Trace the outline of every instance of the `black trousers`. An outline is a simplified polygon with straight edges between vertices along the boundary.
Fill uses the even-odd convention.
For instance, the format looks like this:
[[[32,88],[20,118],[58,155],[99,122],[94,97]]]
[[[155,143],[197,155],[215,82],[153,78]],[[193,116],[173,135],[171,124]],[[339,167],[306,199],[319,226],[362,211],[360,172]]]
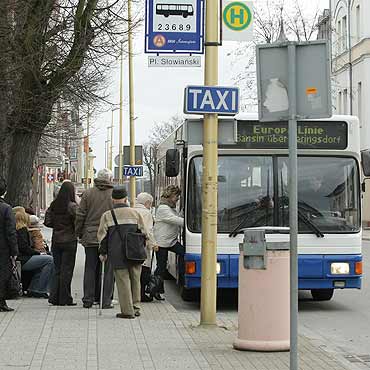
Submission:
[[[66,305],[72,303],[73,299],[71,293],[71,285],[75,264],[77,248],[77,241],[64,243],[52,243],[52,253],[54,261],[54,273],[52,277],[50,296],[49,300],[52,304],[59,305]]]
[[[102,265],[99,259],[98,246],[89,246],[84,248],[85,250],[85,258],[84,281],[84,296],[82,300],[85,303],[91,304],[95,302],[99,302],[100,298],[101,274],[101,269]],[[113,270],[112,266],[109,262],[109,259],[105,263],[104,285],[103,294],[103,306],[111,305],[112,301],[114,282]]]
[[[142,266],[141,277],[140,276],[141,290],[141,299],[142,297],[142,300],[145,295],[145,288],[146,286],[149,282],[151,274],[151,268],[146,266]]]
[[[185,271],[184,259],[185,251],[185,247],[181,243],[177,242],[173,246],[169,248],[165,248],[159,247],[159,249],[156,253],[157,263],[157,267],[155,271],[155,275],[160,275],[163,280],[167,268],[168,254],[169,251],[175,253],[178,257],[179,275],[181,280],[183,278]],[[163,284],[161,293],[164,293],[164,286]]]
[[[11,262],[9,258],[2,258],[1,256],[0,261],[0,304],[4,304],[5,300],[8,282],[11,276]]]

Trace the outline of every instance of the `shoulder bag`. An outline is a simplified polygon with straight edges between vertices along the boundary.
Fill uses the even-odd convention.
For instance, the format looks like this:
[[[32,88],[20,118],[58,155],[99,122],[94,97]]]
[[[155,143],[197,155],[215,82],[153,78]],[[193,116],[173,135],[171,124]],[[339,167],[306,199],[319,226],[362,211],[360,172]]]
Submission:
[[[121,240],[127,260],[138,263],[143,263],[147,257],[146,252],[146,238],[144,234],[140,232],[128,232],[123,235],[117,220],[114,210],[111,210],[111,214]]]
[[[21,279],[16,264],[12,263],[11,266],[11,275],[8,281],[6,292],[6,299],[14,299],[22,296],[23,295],[23,291]]]

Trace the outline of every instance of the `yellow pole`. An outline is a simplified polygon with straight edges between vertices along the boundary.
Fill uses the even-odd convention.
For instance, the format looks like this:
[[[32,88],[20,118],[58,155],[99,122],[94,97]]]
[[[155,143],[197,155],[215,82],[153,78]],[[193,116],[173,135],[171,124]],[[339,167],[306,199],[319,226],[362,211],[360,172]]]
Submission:
[[[89,185],[88,183],[89,173],[89,139],[90,121],[90,115],[89,108],[88,106],[87,119],[87,125],[86,140],[87,144],[85,148],[84,146],[85,152],[85,189],[88,189]]]
[[[216,269],[217,259],[217,202],[218,184],[217,180],[218,142],[218,114],[204,114],[203,141],[203,166],[202,189],[202,260],[201,291],[201,302],[200,325],[216,325],[216,309],[217,277]],[[218,83],[218,48],[217,44],[218,40],[218,2],[211,0],[206,0],[206,4],[205,63],[204,84],[207,86],[216,86]]]
[[[129,64],[129,105],[130,127],[130,165],[135,165],[135,138],[134,115],[134,94],[133,71],[133,61],[132,38],[132,30],[131,7],[131,0],[128,0],[128,42]],[[130,203],[133,208],[135,206],[136,192],[136,177],[130,175]]]
[[[119,118],[119,183],[122,184],[123,182],[123,128],[123,41],[121,41],[121,55],[120,76],[120,92],[119,113],[120,117]]]
[[[113,168],[113,137],[114,119],[114,111],[112,108],[112,116],[110,129],[111,129],[110,141],[109,156],[109,168],[112,172]]]

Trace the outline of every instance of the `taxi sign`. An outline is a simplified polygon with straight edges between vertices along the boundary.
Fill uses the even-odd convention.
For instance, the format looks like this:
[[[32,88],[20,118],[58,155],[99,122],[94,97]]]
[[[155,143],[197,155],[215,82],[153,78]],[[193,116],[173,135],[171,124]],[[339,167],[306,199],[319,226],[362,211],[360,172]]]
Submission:
[[[127,177],[132,177],[130,176],[138,177],[142,177],[143,175],[143,166],[128,166],[128,165],[123,167],[123,175]]]
[[[242,1],[238,1],[226,0],[223,5],[222,15],[223,27],[223,37],[222,37],[224,41],[253,41],[253,8],[251,2]]]
[[[214,113],[226,115],[235,115],[239,109],[239,89],[234,87],[208,86],[187,86],[185,89],[184,113],[189,114],[195,114]]]

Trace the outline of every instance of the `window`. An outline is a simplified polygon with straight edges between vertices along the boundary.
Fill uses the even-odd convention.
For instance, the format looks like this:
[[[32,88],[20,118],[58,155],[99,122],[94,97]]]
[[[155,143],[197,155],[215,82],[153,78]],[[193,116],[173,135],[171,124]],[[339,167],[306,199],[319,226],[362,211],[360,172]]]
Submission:
[[[343,51],[347,49],[347,16],[344,16],[342,19],[342,32],[341,36],[342,42],[342,51]]]
[[[359,119],[360,123],[360,127],[362,127],[362,83],[360,82],[358,82],[357,93],[357,115]]]
[[[348,114],[348,93],[347,89],[344,89],[343,92],[343,114]]]
[[[341,22],[342,21],[338,20],[337,25],[337,40],[338,40],[337,44],[338,54],[340,54],[342,50],[342,46],[341,48],[342,42],[341,36],[342,32],[341,26]]]
[[[360,9],[360,5],[357,5],[356,10],[356,35],[357,41],[360,41],[361,37],[361,18]]]

